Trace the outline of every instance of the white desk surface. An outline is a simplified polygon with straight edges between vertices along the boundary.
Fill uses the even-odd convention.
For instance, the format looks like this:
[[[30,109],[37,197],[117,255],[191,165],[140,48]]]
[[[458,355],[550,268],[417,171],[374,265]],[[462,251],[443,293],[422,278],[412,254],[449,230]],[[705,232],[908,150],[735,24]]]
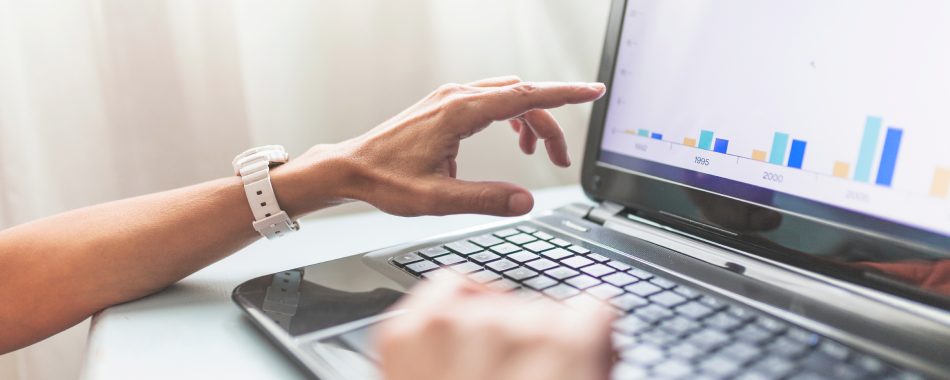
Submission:
[[[331,218],[303,220],[300,232],[275,241],[261,240],[225,259],[206,268],[151,296],[109,308],[93,317],[81,378],[86,379],[305,379],[310,378],[299,370],[258,331],[231,300],[231,292],[239,284],[249,279],[283,270],[331,260],[482,224],[498,221],[503,218],[475,215],[436,217],[400,218],[377,212],[372,212]],[[590,203],[578,185],[535,191],[535,212],[551,209],[573,202]]]

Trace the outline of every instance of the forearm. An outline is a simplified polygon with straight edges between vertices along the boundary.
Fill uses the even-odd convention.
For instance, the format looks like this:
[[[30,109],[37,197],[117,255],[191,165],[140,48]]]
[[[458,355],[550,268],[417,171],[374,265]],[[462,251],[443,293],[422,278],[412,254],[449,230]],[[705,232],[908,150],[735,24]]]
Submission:
[[[253,217],[239,177],[231,177],[184,188],[85,208],[39,220],[0,232],[0,354],[42,339],[77,323],[103,308],[149,295],[237,251],[262,237],[251,226]],[[294,218],[346,200],[336,190],[338,169],[327,160],[315,160],[304,177],[293,168],[278,167],[272,170],[271,178],[280,206]],[[308,177],[322,178],[324,186],[314,186]]]

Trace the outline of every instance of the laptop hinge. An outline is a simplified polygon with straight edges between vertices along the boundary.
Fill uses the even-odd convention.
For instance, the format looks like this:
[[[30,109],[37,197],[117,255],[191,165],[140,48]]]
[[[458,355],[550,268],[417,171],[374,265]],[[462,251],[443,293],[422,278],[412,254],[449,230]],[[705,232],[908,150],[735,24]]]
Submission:
[[[602,225],[615,216],[622,212],[625,208],[624,206],[608,201],[602,202],[596,207],[590,211],[587,218],[594,222]]]

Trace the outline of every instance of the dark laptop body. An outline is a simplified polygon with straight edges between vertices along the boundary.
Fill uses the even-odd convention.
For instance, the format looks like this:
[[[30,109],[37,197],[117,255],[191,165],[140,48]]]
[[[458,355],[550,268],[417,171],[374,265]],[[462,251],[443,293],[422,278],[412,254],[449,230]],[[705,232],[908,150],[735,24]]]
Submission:
[[[598,264],[612,273],[597,280],[605,288],[629,289],[634,305],[554,274],[551,285],[517,283],[524,289],[538,286],[537,294],[564,301],[595,295],[630,320],[615,333],[624,368],[615,372],[615,378],[831,378],[880,379],[950,378],[950,235],[944,226],[914,223],[903,216],[918,212],[922,221],[939,212],[950,221],[950,212],[939,202],[923,211],[911,209],[946,194],[939,167],[928,198],[901,209],[870,203],[897,190],[904,167],[894,141],[906,135],[902,153],[911,148],[913,129],[876,128],[874,116],[856,129],[866,135],[855,150],[854,175],[839,162],[804,187],[781,188],[812,175],[803,155],[821,151],[822,140],[802,141],[776,130],[770,159],[754,148],[743,152],[739,133],[730,134],[733,145],[704,129],[697,133],[676,123],[712,129],[718,125],[699,112],[684,120],[679,113],[659,114],[671,125],[615,122],[626,104],[650,103],[623,76],[652,75],[636,71],[653,63],[645,54],[664,50],[655,46],[641,53],[634,49],[662,41],[663,28],[648,20],[676,20],[686,12],[698,29],[682,33],[703,36],[723,31],[712,18],[745,8],[745,36],[757,35],[756,25],[789,4],[770,1],[737,8],[739,2],[705,1],[701,12],[652,1],[614,0],[598,80],[608,84],[608,95],[594,104],[582,172],[582,188],[598,206],[568,205],[543,213],[253,279],[235,288],[233,298],[263,332],[305,369],[322,379],[377,378],[370,335],[374,324],[401,312],[387,309],[434,267],[460,264],[439,259],[455,255],[483,267],[464,273],[488,284],[517,279],[499,270],[496,275],[479,257],[504,256],[497,248],[506,243],[562,266],[576,277],[598,277],[589,269]],[[870,143],[876,180],[860,181]],[[682,354],[683,341],[707,346],[696,356]],[[843,198],[859,201],[858,206],[819,197],[838,190]],[[729,164],[754,173],[767,183],[736,179],[743,173]],[[779,21],[806,27],[805,15]],[[612,149],[618,138],[629,145],[630,152]],[[693,323],[678,331],[673,319]],[[950,34],[934,37],[949,47]],[[633,111],[650,115],[650,104]],[[818,70],[824,61],[802,63]],[[779,26],[761,26],[764,36]],[[732,328],[721,323],[739,320],[742,324]],[[869,131],[879,131],[880,138],[868,139]],[[637,357],[641,346],[653,350]],[[669,308],[664,316],[655,304]],[[647,354],[660,355],[646,363]],[[550,255],[557,249],[564,257]]]

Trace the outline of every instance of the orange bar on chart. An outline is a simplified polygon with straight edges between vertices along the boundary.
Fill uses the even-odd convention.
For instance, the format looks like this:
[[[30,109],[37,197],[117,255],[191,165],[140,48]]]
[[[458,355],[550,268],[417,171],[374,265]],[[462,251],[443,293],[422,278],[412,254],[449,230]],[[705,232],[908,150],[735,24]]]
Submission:
[[[942,168],[937,168],[935,174],[932,185],[931,191],[931,195],[937,197],[946,198],[948,193],[948,187],[950,187],[950,170]]]
[[[841,178],[847,178],[849,173],[850,168],[850,164],[841,162],[835,162],[833,172],[833,176]]]
[[[632,130],[627,129],[623,131],[628,134],[636,135],[638,134],[637,131],[634,131]]]
[[[765,162],[766,160],[767,153],[763,151],[755,150],[753,150],[752,157],[753,160]]]
[[[697,141],[696,139],[688,138],[684,138],[684,145],[692,147],[696,147],[697,143]]]

